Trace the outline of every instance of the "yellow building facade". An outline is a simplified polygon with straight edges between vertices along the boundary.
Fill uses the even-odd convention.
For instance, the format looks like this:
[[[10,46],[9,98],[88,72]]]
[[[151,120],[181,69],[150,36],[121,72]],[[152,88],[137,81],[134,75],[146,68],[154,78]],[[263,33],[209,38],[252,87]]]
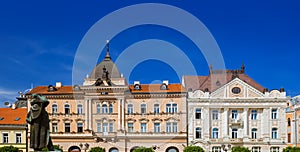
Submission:
[[[19,148],[20,151],[26,151],[26,118],[27,108],[19,108],[15,109],[9,108],[0,108],[0,139],[1,137],[0,147],[9,146],[13,146]]]

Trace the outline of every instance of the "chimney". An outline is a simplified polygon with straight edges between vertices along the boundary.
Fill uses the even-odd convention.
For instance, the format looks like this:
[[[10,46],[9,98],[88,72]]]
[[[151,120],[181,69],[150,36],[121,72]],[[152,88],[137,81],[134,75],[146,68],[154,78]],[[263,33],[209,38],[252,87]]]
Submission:
[[[140,81],[134,81],[134,85],[139,85],[140,83]]]
[[[60,82],[56,82],[56,88],[58,88],[62,87],[62,83]]]
[[[168,80],[163,80],[163,84],[167,85],[168,87],[168,82],[169,84]]]

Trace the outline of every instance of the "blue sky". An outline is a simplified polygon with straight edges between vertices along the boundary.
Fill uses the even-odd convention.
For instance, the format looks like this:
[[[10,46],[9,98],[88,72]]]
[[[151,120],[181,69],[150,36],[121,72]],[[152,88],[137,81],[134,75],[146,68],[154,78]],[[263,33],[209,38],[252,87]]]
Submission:
[[[143,0],[118,1],[98,0],[86,2],[80,1],[30,1],[18,1],[12,0],[0,2],[0,14],[1,18],[0,31],[0,49],[1,53],[0,60],[0,107],[4,101],[13,101],[18,91],[24,91],[32,86],[55,84],[56,81],[60,81],[65,85],[72,85],[72,68],[75,54],[80,43],[86,32],[101,18],[110,13],[126,6],[143,3],[161,3],[176,6],[192,14],[205,24],[217,42],[221,50],[227,69],[238,69],[243,62],[246,67],[246,73],[260,84],[270,89],[277,89],[284,87],[288,95],[293,96],[300,94],[300,89],[298,84],[300,76],[299,68],[300,40],[300,1],[254,1],[207,1],[191,0],[181,1],[177,0],[169,1],[149,1]],[[149,39],[157,39],[167,41],[181,49],[194,65],[198,75],[208,75],[208,64],[202,54],[197,51],[197,47],[183,35],[169,28],[153,25],[145,25],[128,29],[122,32],[115,37],[111,38],[111,57],[116,60],[120,54],[133,43]],[[143,83],[152,83],[164,79],[169,79],[172,84],[180,81],[173,66],[155,59],[142,62],[135,67],[128,77],[131,84],[134,80],[139,80]],[[158,44],[162,50],[171,49],[170,45]],[[98,60],[104,58],[102,53]]]

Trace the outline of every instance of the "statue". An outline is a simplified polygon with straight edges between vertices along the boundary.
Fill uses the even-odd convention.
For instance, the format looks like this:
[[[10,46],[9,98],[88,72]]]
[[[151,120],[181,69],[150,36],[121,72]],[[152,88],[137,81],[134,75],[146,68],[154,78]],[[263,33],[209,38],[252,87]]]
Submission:
[[[50,135],[49,124],[50,120],[47,112],[45,109],[49,103],[49,101],[43,96],[36,94],[32,94],[32,98],[33,98],[30,103],[31,105],[30,111],[28,112],[26,120],[30,125],[30,148],[33,148],[35,152],[36,151],[40,151],[44,148],[46,147],[51,151],[55,150],[54,149]]]

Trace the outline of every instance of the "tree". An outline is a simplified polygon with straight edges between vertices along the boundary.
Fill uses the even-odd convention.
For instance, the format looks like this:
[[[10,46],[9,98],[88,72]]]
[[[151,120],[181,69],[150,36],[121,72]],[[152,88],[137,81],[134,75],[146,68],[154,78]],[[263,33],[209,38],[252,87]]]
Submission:
[[[282,152],[299,152],[300,151],[300,147],[293,147],[289,146],[289,147],[284,148]]]
[[[203,148],[202,148],[198,146],[188,146],[186,147],[185,147],[183,152],[204,152]]]
[[[154,152],[154,150],[152,148],[140,147],[135,149],[134,148],[133,152]]]
[[[60,148],[59,145],[52,145],[54,146],[54,150],[57,151],[63,152],[63,149]],[[46,147],[41,150],[43,151],[48,151],[50,150]]]
[[[89,152],[105,152],[105,148],[99,147],[94,147],[90,149]]]
[[[19,152],[19,148],[12,146],[5,146],[0,148],[0,152]]]
[[[239,146],[235,147],[233,147],[231,151],[232,152],[251,152],[247,147]]]

